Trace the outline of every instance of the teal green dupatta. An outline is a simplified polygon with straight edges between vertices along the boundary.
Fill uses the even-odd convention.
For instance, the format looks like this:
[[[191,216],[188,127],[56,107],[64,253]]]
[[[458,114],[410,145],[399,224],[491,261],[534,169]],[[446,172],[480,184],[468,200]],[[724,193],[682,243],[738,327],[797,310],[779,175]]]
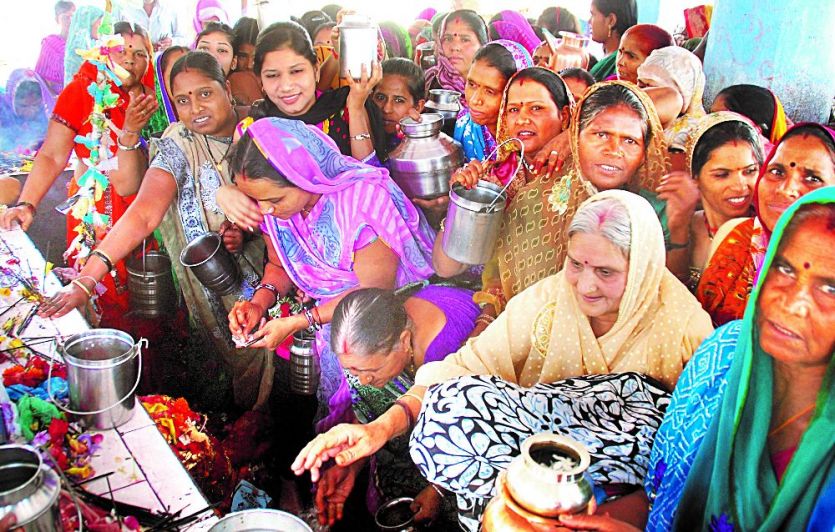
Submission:
[[[674,526],[675,530],[790,530],[797,531],[805,529],[820,494],[829,483],[835,482],[835,397],[833,393],[835,362],[830,361],[817,401],[814,415],[779,484],[773,470],[766,441],[771,419],[773,371],[772,358],[762,351],[758,345],[755,319],[758,298],[787,226],[799,209],[805,205],[835,203],[835,185],[819,189],[800,198],[779,219],[772,236],[758,280],[749,299],[721,407],[702,443],[686,483]]]

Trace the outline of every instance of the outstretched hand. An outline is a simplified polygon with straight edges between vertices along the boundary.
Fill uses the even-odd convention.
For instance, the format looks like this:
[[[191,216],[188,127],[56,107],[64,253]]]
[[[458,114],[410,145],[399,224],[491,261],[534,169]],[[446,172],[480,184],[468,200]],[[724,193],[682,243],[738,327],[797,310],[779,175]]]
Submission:
[[[296,458],[291,467],[296,475],[301,475],[308,469],[311,474],[311,479],[314,483],[319,480],[321,467],[324,463],[333,458],[338,466],[347,466],[361,459],[372,455],[386,443],[386,439],[382,433],[374,428],[374,424],[341,424],[334,427],[327,432],[319,435],[306,445]]]

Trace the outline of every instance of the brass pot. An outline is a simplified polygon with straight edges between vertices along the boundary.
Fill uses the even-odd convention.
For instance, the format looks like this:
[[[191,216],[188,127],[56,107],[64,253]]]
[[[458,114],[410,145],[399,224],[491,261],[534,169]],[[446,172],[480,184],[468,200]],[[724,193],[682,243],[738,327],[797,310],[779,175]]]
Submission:
[[[502,532],[506,531],[523,532],[551,532],[562,527],[558,517],[544,517],[533,513],[526,510],[513,500],[507,489],[506,472],[500,472],[496,482],[496,494],[486,507],[482,517],[482,532]]]
[[[540,516],[551,517],[583,511],[593,497],[593,484],[586,471],[590,465],[590,456],[582,444],[570,438],[552,433],[541,433],[529,437],[523,442],[520,455],[514,458],[507,470],[507,490],[513,501],[526,510]]]

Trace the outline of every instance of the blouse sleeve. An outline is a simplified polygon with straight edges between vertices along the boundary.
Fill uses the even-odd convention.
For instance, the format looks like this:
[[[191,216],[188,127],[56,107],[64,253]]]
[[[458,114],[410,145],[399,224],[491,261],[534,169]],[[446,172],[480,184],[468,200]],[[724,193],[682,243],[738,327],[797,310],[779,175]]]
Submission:
[[[83,78],[77,77],[66,86],[60,94],[57,99],[53,110],[52,119],[68,127],[77,133],[81,130],[84,122],[91,113],[93,101],[87,92],[87,87]]]
[[[531,350],[533,326],[539,310],[554,299],[556,288],[556,276],[551,276],[528,288],[513,298],[509,302],[505,311],[478,336],[469,340],[460,350],[441,361],[428,363],[421,367],[416,374],[415,383],[422,386],[429,386],[452,378],[469,375],[494,375],[513,383],[518,383],[520,375]]]

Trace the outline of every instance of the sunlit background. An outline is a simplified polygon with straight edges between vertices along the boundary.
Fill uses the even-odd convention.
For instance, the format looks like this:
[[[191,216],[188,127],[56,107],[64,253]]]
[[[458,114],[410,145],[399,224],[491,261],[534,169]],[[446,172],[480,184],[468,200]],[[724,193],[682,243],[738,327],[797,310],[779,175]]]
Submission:
[[[289,15],[299,16],[307,10],[319,8],[329,3],[336,3],[367,14],[379,21],[391,20],[407,27],[424,8],[433,7],[439,10],[450,10],[454,4],[471,8],[488,17],[503,9],[513,9],[535,19],[546,7],[557,5],[568,8],[583,21],[588,20],[590,0],[561,0],[557,2],[542,0],[466,0],[454,2],[449,0],[419,0],[415,2],[404,0],[320,0],[321,6],[317,2],[293,0],[271,0],[285,8],[279,10]],[[9,72],[15,68],[34,67],[43,37],[58,31],[54,18],[54,0],[3,0],[4,12],[0,20],[0,80],[4,85]],[[705,3],[704,0],[652,0],[644,2],[639,0],[639,16],[642,22],[652,22],[660,24],[671,32],[683,25],[682,9]],[[182,23],[190,29],[196,0],[168,0],[179,10]],[[227,10],[232,18],[237,18],[241,12],[241,2],[237,0],[224,0]],[[77,5],[104,5],[104,0],[74,0]],[[141,0],[131,2],[140,5]],[[640,8],[649,5],[649,10]],[[251,6],[256,0],[249,0]],[[647,21],[647,14],[653,19]]]

